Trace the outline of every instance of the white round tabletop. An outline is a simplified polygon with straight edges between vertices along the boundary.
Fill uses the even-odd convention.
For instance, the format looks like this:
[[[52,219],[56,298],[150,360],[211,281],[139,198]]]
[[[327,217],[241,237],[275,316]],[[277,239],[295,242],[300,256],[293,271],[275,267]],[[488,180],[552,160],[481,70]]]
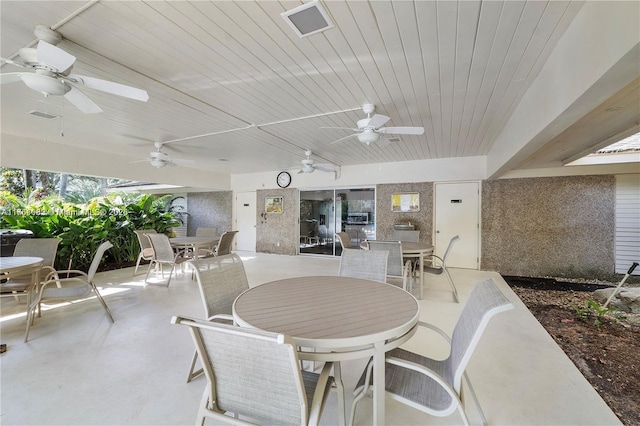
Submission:
[[[38,257],[7,256],[9,257],[0,257],[0,273],[11,275],[21,275],[34,272],[40,269],[44,262],[43,258]]]
[[[329,276],[314,276],[286,279],[269,282],[247,290],[236,299],[233,306],[233,315],[238,325],[286,334],[293,337],[298,345],[313,347],[345,348],[382,342],[401,336],[414,327],[419,317],[419,304],[411,294],[395,286],[379,282],[349,277]]]

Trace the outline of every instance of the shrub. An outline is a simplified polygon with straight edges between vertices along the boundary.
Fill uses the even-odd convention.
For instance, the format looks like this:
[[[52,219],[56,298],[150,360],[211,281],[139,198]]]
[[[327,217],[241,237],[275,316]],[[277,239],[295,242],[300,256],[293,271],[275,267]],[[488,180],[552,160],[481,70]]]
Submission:
[[[64,203],[59,197],[48,197],[38,201],[32,197],[18,198],[3,190],[0,199],[0,210],[2,214],[2,228],[31,230],[36,238],[55,237],[61,238],[55,265],[56,269],[75,269],[86,270],[98,246],[104,241],[109,240],[115,247],[105,253],[104,262],[121,263],[131,261],[135,261],[140,250],[134,229],[154,228],[157,232],[171,235],[172,229],[180,224],[178,219],[179,213],[171,211],[170,206],[173,195],[156,196],[147,194],[111,194],[105,197],[98,197],[85,204]]]

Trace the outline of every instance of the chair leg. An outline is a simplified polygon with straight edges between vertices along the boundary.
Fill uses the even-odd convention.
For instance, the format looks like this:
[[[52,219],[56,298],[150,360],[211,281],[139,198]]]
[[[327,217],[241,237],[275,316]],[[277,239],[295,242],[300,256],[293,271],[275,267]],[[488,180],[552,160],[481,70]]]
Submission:
[[[171,279],[174,271],[176,267],[175,263],[173,264],[172,265],[172,269],[171,267],[169,278],[167,284],[167,288],[170,285]]]
[[[156,262],[152,260],[149,265],[149,267],[146,274],[144,282],[147,283],[149,275],[151,270],[151,266],[155,264],[155,265],[157,269],[157,262]]]
[[[28,305],[27,319],[27,323],[24,341],[25,342],[29,341],[28,340],[29,333],[31,324],[32,324],[34,318],[35,304],[33,307]]]
[[[89,283],[91,284],[92,288],[98,299],[102,305],[111,321],[113,323],[115,322],[113,317],[106,303],[103,298],[99,293],[97,288],[93,282]]]
[[[459,300],[457,291],[450,274],[447,268],[443,266],[443,268],[447,276],[453,293],[454,299],[456,303],[459,303]]]
[[[134,271],[133,275],[135,276],[139,267],[142,257],[142,253],[141,251],[137,259],[136,266],[134,270]]]
[[[472,398],[481,418],[482,424],[483,426],[487,426],[488,424],[487,420],[481,407],[478,399],[474,389],[466,372],[463,375],[467,385],[469,393],[470,393]],[[462,414],[464,420],[469,424],[468,420],[464,411],[462,407],[460,407]],[[461,402],[462,400],[462,392],[465,387],[461,386]]]
[[[196,371],[194,371],[197,359],[198,359],[197,351],[194,351],[194,353],[190,368],[187,379],[187,383],[191,382],[194,379],[200,376],[204,371],[202,368]]]
[[[372,359],[370,359],[366,367],[365,381],[361,390],[355,395],[356,390],[354,390],[354,394],[355,394],[350,414],[349,419],[348,425],[352,426],[354,421],[356,407],[358,402],[366,395],[369,390],[369,386],[370,386],[373,367]]]

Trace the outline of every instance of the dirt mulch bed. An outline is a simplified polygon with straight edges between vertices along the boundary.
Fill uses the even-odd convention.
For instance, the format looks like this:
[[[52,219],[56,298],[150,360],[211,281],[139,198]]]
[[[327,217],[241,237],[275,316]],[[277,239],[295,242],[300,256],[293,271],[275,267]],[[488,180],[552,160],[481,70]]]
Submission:
[[[593,309],[586,309],[587,302],[593,299],[593,290],[615,286],[615,284],[605,283],[570,282],[553,279],[504,276],[505,280],[537,319],[563,350],[617,416],[624,425],[640,425],[640,343],[640,315],[622,313],[618,311],[600,315]]]

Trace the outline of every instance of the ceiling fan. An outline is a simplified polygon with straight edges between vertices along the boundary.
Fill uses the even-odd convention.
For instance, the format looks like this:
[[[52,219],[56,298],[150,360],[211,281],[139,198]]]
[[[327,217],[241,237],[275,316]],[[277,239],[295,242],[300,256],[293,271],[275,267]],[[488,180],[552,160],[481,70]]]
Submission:
[[[374,104],[364,104],[362,108],[364,113],[367,114],[367,118],[362,119],[357,122],[357,128],[329,127],[322,127],[324,128],[350,130],[356,133],[339,139],[331,143],[334,144],[356,136],[360,142],[368,145],[379,140],[381,134],[396,134],[419,135],[424,133],[424,127],[381,127],[390,120],[390,117],[377,114],[371,116],[375,109]]]
[[[124,97],[145,102],[149,99],[146,91],[136,88],[105,80],[70,73],[76,57],[55,46],[62,40],[61,34],[43,25],[37,25],[34,33],[39,40],[36,48],[21,48],[18,53],[21,63],[9,59],[1,58],[4,62],[34,71],[35,72],[24,72],[4,73],[0,74],[0,84],[23,81],[26,86],[47,96],[63,96],[83,113],[99,113],[103,110],[77,87],[83,87],[89,88]]]
[[[338,166],[331,164],[319,164],[315,163],[315,161],[310,158],[313,153],[309,150],[305,150],[306,159],[302,159],[302,167],[298,173],[298,174],[305,173],[303,174],[312,173],[316,170],[327,172],[336,172]]]
[[[163,142],[154,142],[154,146],[156,147],[156,151],[151,151],[149,154],[149,158],[141,160],[137,160],[130,163],[148,162],[154,167],[158,168],[162,168],[166,166],[174,166],[187,164],[194,163],[194,160],[178,159],[172,159],[168,154],[161,151],[163,146]]]

